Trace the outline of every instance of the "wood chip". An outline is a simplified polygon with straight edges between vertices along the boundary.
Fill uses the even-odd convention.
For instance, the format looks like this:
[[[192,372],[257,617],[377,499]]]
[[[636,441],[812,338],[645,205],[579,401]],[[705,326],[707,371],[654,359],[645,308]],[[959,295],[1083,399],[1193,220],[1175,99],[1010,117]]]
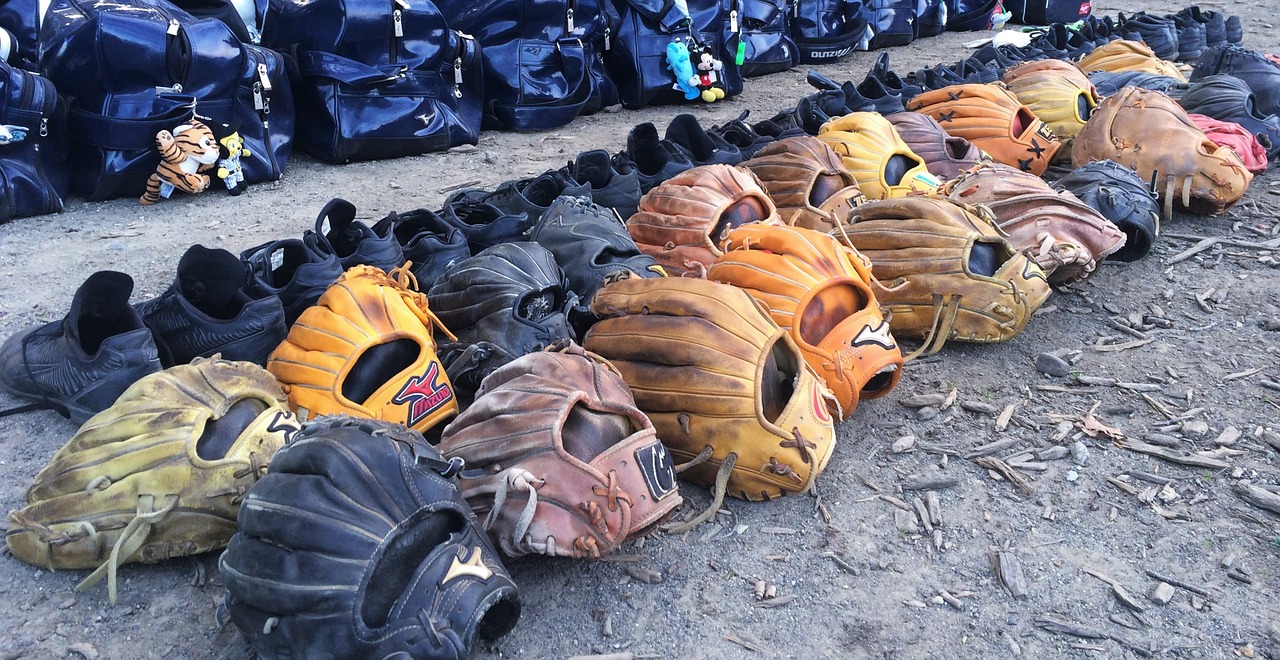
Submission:
[[[1147,338],[1149,339],[1137,340],[1115,344],[1110,344],[1098,346],[1092,346],[1093,350],[1100,352],[1117,352],[1140,347],[1155,341],[1155,338]]]
[[[1021,442],[1021,438],[1005,438],[970,449],[964,454],[964,458],[971,460],[980,457],[994,454],[1009,448]]]
[[[1200,587],[1167,575],[1162,574],[1152,569],[1147,568],[1143,571],[1150,577],[1159,581],[1166,582],[1172,585],[1211,599],[1215,598],[1210,592]]]
[[[995,425],[995,429],[998,431],[1004,431],[1007,427],[1013,415],[1016,405],[1017,404],[1010,404],[1005,407],[997,418]]]
[[[933,525],[929,515],[924,501],[918,496],[914,496],[911,502],[914,512],[924,528],[926,533],[931,535],[933,531]]]
[[[1116,442],[1117,446],[1133,451],[1154,456],[1175,463],[1195,467],[1201,467],[1213,469],[1224,469],[1231,466],[1224,461],[1195,454],[1168,449],[1149,444],[1132,438],[1124,438]]]
[[[726,633],[722,636],[725,640],[757,653],[766,653],[768,650],[758,643],[745,639],[739,637],[735,635]]]
[[[900,404],[906,407],[913,408],[935,407],[939,406],[946,401],[947,395],[935,393],[933,394],[924,394],[908,396],[899,400]]]
[[[913,474],[904,478],[900,486],[903,491],[943,489],[954,487],[960,483],[960,479],[958,475],[935,470],[929,472]]]
[[[1141,492],[1140,489],[1115,477],[1107,476],[1105,478],[1107,482],[1130,495],[1138,496]]]
[[[625,565],[623,569],[626,574],[635,580],[647,584],[657,584],[663,582],[663,576],[660,572],[641,566]]]
[[[1030,481],[1016,470],[1000,459],[988,456],[978,458],[974,462],[978,465],[984,468],[995,471],[1007,479],[1021,492],[1025,495],[1032,495],[1034,492],[1034,487]]]
[[[1233,488],[1237,495],[1246,502],[1254,506],[1280,516],[1280,496],[1265,489],[1255,485],[1246,480],[1236,484]]]
[[[958,388],[953,387],[945,398],[940,406],[941,410],[947,410],[954,404],[958,396]]]
[[[1264,367],[1259,367],[1226,375],[1221,380],[1224,382],[1248,377],[1259,373],[1263,371]]]
[[[785,606],[796,600],[797,596],[793,595],[785,595],[764,600],[754,603],[755,606],[761,608],[773,608]]]
[[[93,645],[87,642],[76,642],[68,646],[68,652],[79,654],[87,660],[97,660],[99,657],[99,653]]]
[[[925,499],[926,507],[928,511],[930,520],[934,526],[941,526],[942,522],[940,506],[940,499],[935,491],[927,491]]]
[[[960,407],[965,410],[971,412],[983,414],[994,414],[997,409],[995,406],[984,402],[974,401],[964,401],[960,403]]]
[[[1087,639],[1110,639],[1110,635],[1098,629],[1082,625],[1054,615],[1046,614],[1036,618],[1034,624],[1035,626],[1049,631]]]
[[[939,594],[944,601],[945,602],[956,610],[964,610],[964,602],[944,589],[940,589]]]
[[[875,497],[882,500],[903,511],[910,511],[911,509],[910,505],[905,501],[899,498],[885,494],[881,494]]]
[[[796,529],[785,527],[779,527],[765,526],[758,528],[760,532],[765,534],[780,535],[793,535],[797,533]]]
[[[1009,595],[1014,598],[1022,598],[1026,596],[1028,591],[1020,564],[1016,556],[1010,551],[993,550],[989,550],[989,557],[994,571],[999,581]]]

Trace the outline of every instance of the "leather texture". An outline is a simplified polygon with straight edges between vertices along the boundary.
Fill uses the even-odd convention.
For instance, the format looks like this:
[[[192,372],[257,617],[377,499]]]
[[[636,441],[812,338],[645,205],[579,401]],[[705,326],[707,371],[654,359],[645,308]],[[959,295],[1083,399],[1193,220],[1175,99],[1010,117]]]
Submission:
[[[1234,205],[1244,194],[1253,177],[1236,153],[1209,140],[1177,103],[1164,94],[1135,87],[1127,87],[1104,100],[1074,142],[1071,151],[1073,166],[1078,167],[1095,160],[1111,160],[1133,169],[1143,180],[1152,182],[1162,201],[1165,217],[1171,217],[1174,201],[1194,213],[1217,214]]]
[[[818,138],[832,148],[841,158],[844,165],[855,177],[862,192],[870,199],[882,199],[929,192],[937,188],[942,181],[929,172],[924,161],[901,139],[891,123],[877,112],[854,112],[831,119],[820,128]]]
[[[980,84],[966,83],[924,92],[909,103],[907,109],[929,115],[939,123],[947,133],[967,139],[997,161],[1037,175],[1043,174],[1062,144],[1057,136],[1020,101],[1015,94],[1002,84]]]
[[[458,485],[487,532],[508,557],[530,554],[597,559],[616,551],[624,541],[642,536],[681,504],[671,457],[619,373],[607,361],[571,343],[557,349],[527,354],[486,376],[473,404],[445,428],[438,448],[445,457],[462,459],[477,473],[466,472]]]
[[[904,360],[871,288],[871,262],[854,250],[826,233],[796,227],[782,227],[756,224],[743,226],[731,231],[725,244],[726,250],[708,270],[707,278],[743,289],[768,310],[773,321],[788,332],[809,365],[835,397],[830,413],[842,420],[852,416],[860,400],[880,398],[897,386]]]
[[[116,568],[126,563],[151,563],[223,548],[235,532],[237,512],[245,492],[264,475],[272,455],[290,439],[298,426],[275,379],[260,367],[244,362],[200,358],[194,362],[146,376],[127,389],[113,405],[89,419],[54,456],[27,491],[24,508],[10,513],[6,541],[12,553],[21,560],[49,569],[97,569],[79,587],[86,588],[107,576],[111,601],[116,598]]]
[[[994,215],[997,226],[1007,235],[1011,243],[1039,265],[1053,285],[1067,284],[1082,280],[1094,273],[1102,261],[1125,245],[1126,236],[1113,223],[1068,192],[1055,190],[1040,178],[1000,164],[984,164],[945,184],[944,190],[948,197],[959,204],[984,205]]]
[[[711,487],[722,464],[734,460],[726,485],[728,495],[756,501],[810,490],[830,459],[836,440],[828,402],[830,394],[806,364],[797,345],[746,292],[726,284],[695,278],[629,278],[609,284],[596,295],[591,310],[603,319],[588,333],[583,346],[609,360],[619,371],[677,463],[689,461],[711,447],[710,458],[681,472],[683,480]],[[776,398],[765,393],[783,382],[789,388]]]
[[[753,221],[781,224],[775,205],[755,175],[743,168],[720,164],[696,167],[677,174],[641,197],[638,212],[627,221],[627,230],[641,251],[653,257],[669,275],[680,276],[692,269],[709,266],[722,251],[720,245],[726,232],[734,226]]]
[[[928,171],[943,181],[950,179],[985,160],[990,162],[990,157],[964,138],[950,135],[930,116],[915,112],[903,111],[886,117],[902,140],[910,150],[923,160]]]
[[[475,40],[451,28],[439,10],[428,0],[403,5],[372,0],[281,0],[271,3],[264,25],[262,45],[294,53],[297,69],[293,87],[298,109],[296,133],[299,145],[317,158],[336,163],[413,155],[476,142],[480,128],[484,78],[480,49]]]
[[[449,334],[428,307],[426,295],[406,287],[407,272],[398,271],[395,278],[372,266],[358,266],[348,269],[315,303],[304,311],[290,329],[287,338],[271,353],[266,367],[283,384],[291,406],[304,421],[320,415],[343,414],[395,422],[420,431],[429,429],[457,412],[457,399],[436,353],[436,330]],[[401,359],[377,360],[391,346],[411,348]],[[360,367],[364,358],[369,369]]]
[[[1229,148],[1239,156],[1247,169],[1254,174],[1265,172],[1268,165],[1267,153],[1256,134],[1250,132],[1238,123],[1223,121],[1201,114],[1189,113],[1188,116],[1196,126],[1202,130],[1211,141]]]
[[[1066,149],[1088,120],[1100,100],[1094,86],[1085,79],[1084,84],[1078,79],[1084,76],[1068,77],[1057,72],[1047,70],[1020,74],[1007,83],[1018,99],[1032,111],[1036,117],[1044,122],[1063,144],[1062,149]]]
[[[1161,59],[1144,43],[1126,39],[1122,39],[1107,43],[1095,49],[1075,64],[1085,74],[1098,71],[1115,72],[1127,71],[1156,74],[1171,77],[1183,82],[1187,82],[1186,76],[1171,62]]]
[[[986,343],[1004,342],[1018,335],[1051,292],[1043,270],[1010,243],[981,208],[957,204],[947,199],[920,196],[868,202],[854,211],[846,224],[833,234],[871,260],[876,278],[872,285],[878,301],[890,312],[890,327],[895,337],[924,339],[923,353],[937,352],[947,340]],[[975,268],[976,246],[990,253],[990,274]]]
[[[1053,185],[1055,189],[1069,191],[1104,217],[1110,220],[1126,234],[1126,243],[1108,258],[1129,262],[1146,256],[1158,235],[1160,207],[1155,195],[1147,184],[1131,169],[1109,160],[1101,160],[1088,163],[1066,174]]]
[[[329,416],[306,425],[293,442],[274,456],[270,471],[246,497],[237,520],[238,530],[218,562],[228,613],[260,658],[274,660],[303,657],[344,658],[458,659],[475,657],[482,643],[491,643],[515,627],[521,608],[517,588],[492,545],[473,520],[452,476],[462,467],[446,461],[421,436],[396,424]]]
[[[838,225],[842,217],[867,199],[858,186],[856,177],[846,168],[841,159],[826,143],[811,136],[799,136],[776,141],[764,147],[742,165],[756,175],[775,204],[782,222],[786,224],[826,232]]]

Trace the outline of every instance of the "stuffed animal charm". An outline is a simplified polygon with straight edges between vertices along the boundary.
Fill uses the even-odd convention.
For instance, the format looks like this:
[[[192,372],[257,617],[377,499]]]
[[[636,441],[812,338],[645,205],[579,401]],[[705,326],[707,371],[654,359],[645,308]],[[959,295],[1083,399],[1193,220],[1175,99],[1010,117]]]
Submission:
[[[212,168],[219,158],[220,152],[218,143],[211,129],[195,118],[171,131],[161,129],[155,140],[162,159],[156,170],[148,179],[146,190],[139,200],[142,205],[152,205],[162,198],[169,198],[175,188],[192,194],[201,192],[207,189],[211,181],[209,175],[201,173]]]
[[[697,79],[696,85],[700,91],[701,98],[707,102],[713,102],[725,98],[726,94],[720,79],[720,73],[723,69],[723,62],[719,59],[715,58],[710,45],[703,45],[698,48]]]
[[[240,158],[252,156],[251,151],[245,147],[243,139],[236,130],[219,140],[220,150],[220,158],[216,175],[224,183],[231,195],[236,196],[243,192],[244,175]]]
[[[691,62],[688,46],[680,38],[668,44],[666,51],[666,57],[668,64],[667,68],[673,72],[676,81],[672,87],[683,92],[687,101],[700,97],[701,91],[698,87],[698,79]]]

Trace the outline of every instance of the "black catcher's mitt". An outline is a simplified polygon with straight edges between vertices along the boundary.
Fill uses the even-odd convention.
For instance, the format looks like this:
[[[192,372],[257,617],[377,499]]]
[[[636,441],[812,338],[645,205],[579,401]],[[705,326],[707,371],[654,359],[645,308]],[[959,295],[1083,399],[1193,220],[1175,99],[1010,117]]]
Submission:
[[[1069,173],[1053,185],[1055,189],[1068,191],[1116,225],[1127,237],[1124,246],[1107,257],[1112,260],[1131,262],[1142,258],[1148,253],[1158,233],[1159,204],[1149,185],[1140,178],[1134,170],[1109,160],[1103,160],[1089,163]]]

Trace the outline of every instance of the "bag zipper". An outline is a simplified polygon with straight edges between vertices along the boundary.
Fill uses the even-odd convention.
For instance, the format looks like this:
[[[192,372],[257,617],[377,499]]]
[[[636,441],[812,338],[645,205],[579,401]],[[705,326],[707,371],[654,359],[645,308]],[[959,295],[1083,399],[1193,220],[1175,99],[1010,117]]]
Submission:
[[[566,4],[565,23],[565,31],[567,35],[572,35],[575,30],[574,11],[575,13],[575,0],[567,0]]]
[[[455,98],[459,99],[463,98],[462,84],[463,84],[463,55],[470,51],[475,39],[472,35],[455,30],[454,33],[459,37],[458,50],[453,63],[454,75],[454,89],[453,91]]]
[[[188,37],[182,27],[181,23],[175,18],[169,18],[166,30],[166,65],[173,91],[181,92],[189,69],[191,53],[191,47]],[[176,58],[172,56],[176,51]]]
[[[266,157],[271,169],[271,180],[278,179],[282,173],[272,147],[269,121],[271,94],[273,87],[269,77],[269,69],[267,64],[257,51],[250,51],[256,63],[257,78],[252,87],[254,107],[258,114],[263,134],[263,147],[266,153]]]
[[[49,133],[49,122],[55,108],[57,97],[51,81],[36,74],[22,71],[24,80],[23,87],[24,109],[39,109],[40,121],[35,137],[29,136],[32,141],[34,169],[44,191],[44,207],[47,212],[57,212],[62,210],[63,204],[47,175],[43,164],[42,145]],[[35,97],[39,86],[39,99]]]
[[[400,44],[405,35],[404,27],[403,23],[405,10],[411,9],[408,0],[392,0],[392,9],[391,13],[392,29],[392,36],[389,60],[392,63],[397,63],[399,58]],[[403,75],[403,69],[400,74]]]

